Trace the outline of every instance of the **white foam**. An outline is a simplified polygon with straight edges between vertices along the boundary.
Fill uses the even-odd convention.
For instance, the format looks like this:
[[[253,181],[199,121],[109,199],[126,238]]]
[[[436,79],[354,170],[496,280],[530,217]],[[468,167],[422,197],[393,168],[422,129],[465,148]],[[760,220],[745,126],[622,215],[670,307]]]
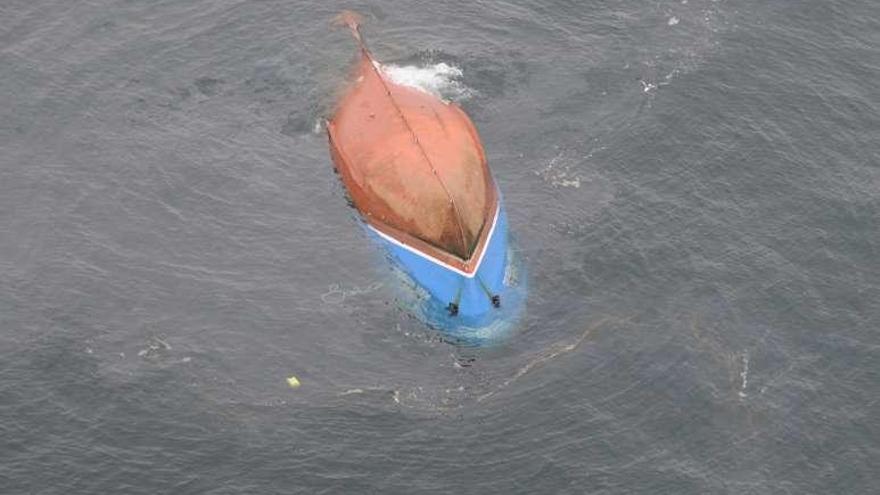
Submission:
[[[741,381],[741,388],[739,392],[739,396],[744,399],[747,395],[746,390],[748,383],[749,361],[749,355],[746,351],[742,356],[742,372],[740,373]]]
[[[381,65],[380,69],[395,83],[414,88],[447,100],[460,101],[470,96],[471,91],[461,82],[462,70],[458,67],[441,62],[436,64],[424,66],[399,66],[391,64]]]
[[[575,163],[570,157],[567,157],[565,151],[560,151],[557,155],[550,160],[546,167],[534,173],[538,175],[555,187],[566,187],[581,188],[581,178],[573,173],[571,170]]]

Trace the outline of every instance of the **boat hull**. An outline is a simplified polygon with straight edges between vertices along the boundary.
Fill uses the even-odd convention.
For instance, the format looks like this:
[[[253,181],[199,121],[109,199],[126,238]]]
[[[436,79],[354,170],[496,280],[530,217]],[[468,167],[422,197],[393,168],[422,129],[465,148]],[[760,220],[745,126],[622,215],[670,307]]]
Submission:
[[[394,265],[421,297],[414,299],[427,323],[463,340],[476,342],[493,339],[517,311],[521,299],[513,289],[519,287],[514,260],[508,245],[507,218],[476,129],[470,119],[461,108],[428,92],[395,82],[385,74],[366,46],[359,29],[360,17],[345,11],[337,20],[349,27],[359,47],[360,58],[352,78],[327,124],[328,138],[331,158],[353,204],[371,235],[383,248]]]

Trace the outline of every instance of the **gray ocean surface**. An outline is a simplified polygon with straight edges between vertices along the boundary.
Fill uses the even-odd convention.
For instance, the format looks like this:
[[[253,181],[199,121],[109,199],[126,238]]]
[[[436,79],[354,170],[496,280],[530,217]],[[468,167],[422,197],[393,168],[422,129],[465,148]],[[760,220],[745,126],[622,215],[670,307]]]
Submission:
[[[880,494],[880,3],[870,0],[456,1],[349,2],[254,0],[4,0],[0,5],[0,494]],[[364,32],[377,58],[405,71],[435,74],[476,122],[508,209],[516,248],[528,270],[529,294],[523,318],[506,341],[486,349],[451,345],[399,305],[388,266],[367,240],[332,168],[321,124],[356,54],[348,33],[329,24],[340,8],[355,8],[366,17]],[[294,390],[285,380],[294,374],[302,384]]]

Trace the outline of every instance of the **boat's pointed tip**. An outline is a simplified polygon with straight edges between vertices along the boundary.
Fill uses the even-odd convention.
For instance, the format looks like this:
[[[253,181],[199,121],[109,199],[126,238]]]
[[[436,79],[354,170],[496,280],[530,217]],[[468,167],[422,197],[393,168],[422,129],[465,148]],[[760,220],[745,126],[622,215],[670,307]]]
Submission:
[[[341,26],[347,26],[351,31],[354,37],[359,41],[361,40],[359,29],[360,24],[363,22],[363,17],[355,11],[347,10],[342,10],[333,20],[334,25]]]

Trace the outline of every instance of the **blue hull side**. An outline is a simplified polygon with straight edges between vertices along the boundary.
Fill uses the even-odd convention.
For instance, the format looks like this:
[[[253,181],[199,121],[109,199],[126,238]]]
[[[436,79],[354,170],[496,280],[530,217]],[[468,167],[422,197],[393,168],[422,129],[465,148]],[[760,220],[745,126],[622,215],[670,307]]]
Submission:
[[[479,344],[498,339],[506,333],[518,314],[524,298],[525,283],[520,267],[508,246],[508,231],[507,216],[501,203],[498,210],[486,249],[475,273],[468,275],[419,252],[405,246],[371,228],[367,229],[371,236],[384,248],[392,262],[417,286],[424,291],[420,310],[427,323],[466,343]],[[450,311],[449,304],[454,303],[457,311]],[[493,296],[497,296],[498,307],[493,302]]]

